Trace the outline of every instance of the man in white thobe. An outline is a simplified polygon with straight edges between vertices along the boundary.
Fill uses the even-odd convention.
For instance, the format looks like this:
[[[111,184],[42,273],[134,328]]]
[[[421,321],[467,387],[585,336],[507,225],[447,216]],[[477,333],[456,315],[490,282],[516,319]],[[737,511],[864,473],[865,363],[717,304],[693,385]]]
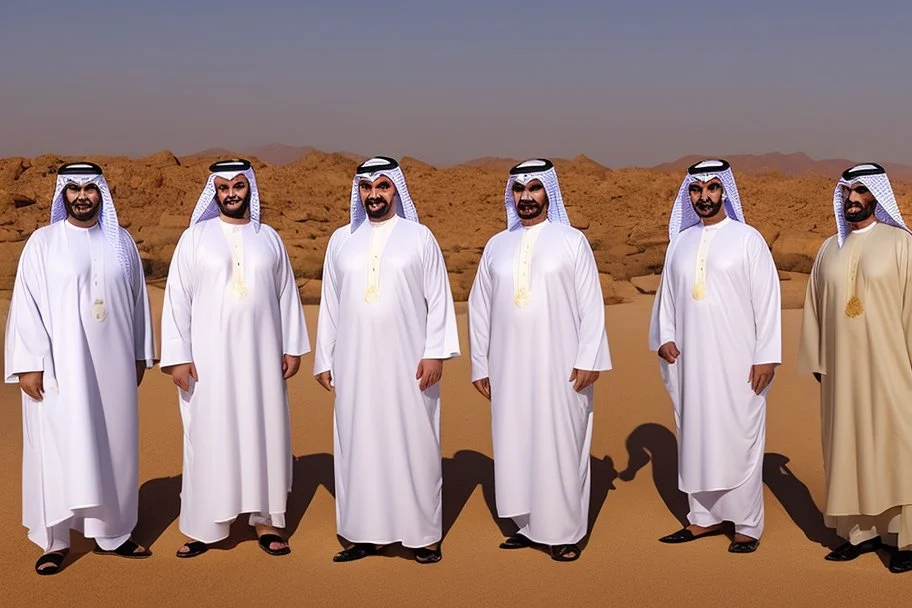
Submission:
[[[351,545],[335,555],[333,561],[346,562],[378,553],[385,545],[397,542],[413,550],[418,563],[440,562],[442,469],[439,426],[440,388],[443,360],[460,355],[454,306],[444,259],[434,235],[420,222],[398,162],[388,157],[374,157],[359,165],[352,183],[350,223],[336,230],[329,241],[325,258],[314,367],[315,378],[326,389],[335,391],[334,428],[334,458],[337,530]]]
[[[301,303],[289,257],[278,233],[260,220],[260,200],[253,169],[247,160],[215,162],[191,219],[174,252],[166,286],[162,323],[161,371],[170,374],[178,388],[184,435],[180,530],[191,539],[178,550],[178,557],[195,557],[229,535],[229,526],[241,513],[250,513],[249,524],[255,527],[259,546],[270,555],[285,555],[291,550],[277,529],[285,527],[286,498],[292,483],[292,452],[286,383],[299,369],[301,356],[311,350]]]
[[[100,167],[87,162],[65,164],[58,170],[49,226],[39,228],[29,238],[20,258],[7,322],[5,344],[5,382],[19,384],[22,390],[23,442],[23,523],[29,530],[28,537],[45,551],[34,567],[41,576],[58,573],[70,545],[71,528],[95,540],[95,552],[133,558],[147,557],[152,554],[130,538],[138,517],[138,431],[137,388],[153,359],[152,326],[141,261],[132,237],[119,225],[111,193]]]
[[[604,319],[604,302],[593,252],[584,234],[571,226],[565,210],[555,169],[548,159],[534,159],[519,164],[510,170],[505,192],[507,228],[490,239],[484,250],[469,298],[469,318],[473,384],[491,402],[497,515],[512,518],[520,530],[499,545],[504,549],[518,549],[537,543],[550,546],[551,558],[557,561],[574,561],[582,554],[578,542],[587,534],[590,490],[590,450],[593,416],[593,385],[601,371],[612,369]]]
[[[837,233],[825,241],[819,251],[808,283],[798,360],[799,371],[813,373],[821,385],[821,431],[825,480],[824,522],[847,541],[825,556],[828,561],[850,561],[865,553],[890,548],[889,570],[895,573],[912,571],[912,408],[909,403],[912,387],[912,237],[902,217],[886,172],[881,165],[866,163],[845,170],[835,189],[833,203]]]
[[[659,540],[666,543],[681,543],[723,533],[725,521],[734,524],[734,535],[728,551],[749,554],[757,549],[764,525],[762,467],[765,442],[766,396],[777,365],[781,363],[781,317],[779,278],[767,243],[758,231],[744,222],[739,195],[729,164],[723,160],[705,160],[690,167],[678,193],[669,224],[670,239],[660,286],[655,299],[650,330],[650,350],[658,351],[661,376],[673,402],[678,441],[679,489],[688,494],[690,510],[686,527]]]

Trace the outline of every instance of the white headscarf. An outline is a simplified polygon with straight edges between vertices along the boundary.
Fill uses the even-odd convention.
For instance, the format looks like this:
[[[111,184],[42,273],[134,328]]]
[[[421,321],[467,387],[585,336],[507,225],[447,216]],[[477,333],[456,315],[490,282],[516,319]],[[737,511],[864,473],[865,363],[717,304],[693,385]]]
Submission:
[[[104,232],[105,238],[113,247],[126,276],[133,279],[136,272],[141,272],[141,268],[136,268],[131,244],[124,240],[120,227],[110,188],[99,166],[89,162],[77,162],[63,165],[58,169],[55,190],[51,205],[50,224],[67,219],[64,189],[71,183],[81,186],[91,183],[96,185],[101,195],[101,207],[98,213],[98,222]]]
[[[729,163],[725,160],[707,159],[699,162],[689,167],[687,174],[678,192],[671,215],[669,225],[669,238],[673,239],[678,233],[694,225],[700,223],[701,219],[694,210],[690,198],[688,189],[691,184],[696,181],[706,182],[718,177],[723,186],[723,202],[727,216],[734,220],[744,223],[744,216],[738,190]]]
[[[867,163],[854,166],[846,170],[837,184],[834,194],[834,211],[837,227],[837,237],[839,248],[843,245],[849,231],[843,208],[844,200],[844,189],[852,186],[857,183],[861,183],[869,189],[876,201],[874,215],[878,221],[910,231],[903,220],[889,180],[883,167],[874,163]]]
[[[209,167],[211,173],[194,209],[190,222],[191,226],[199,222],[218,217],[219,211],[214,180],[217,176],[231,181],[239,175],[243,175],[249,180],[250,193],[249,214],[256,231],[260,229],[260,200],[254,171],[250,162],[244,159],[217,161]]]
[[[548,200],[548,219],[553,223],[571,225],[568,215],[564,206],[556,172],[552,162],[547,159],[531,159],[514,166],[510,171],[510,175],[507,181],[505,191],[505,204],[508,230],[513,230],[521,225],[521,221],[516,211],[516,206],[512,192],[512,187],[515,182],[525,185],[536,179],[540,180],[544,187]]]
[[[363,223],[367,216],[360,194],[360,182],[366,180],[372,182],[384,176],[390,179],[396,187],[396,193],[394,199],[397,215],[411,221],[419,223],[419,219],[416,208],[409,194],[404,176],[397,161],[388,157],[378,156],[366,160],[357,167],[352,186],[350,202],[350,213],[351,231],[353,232]]]

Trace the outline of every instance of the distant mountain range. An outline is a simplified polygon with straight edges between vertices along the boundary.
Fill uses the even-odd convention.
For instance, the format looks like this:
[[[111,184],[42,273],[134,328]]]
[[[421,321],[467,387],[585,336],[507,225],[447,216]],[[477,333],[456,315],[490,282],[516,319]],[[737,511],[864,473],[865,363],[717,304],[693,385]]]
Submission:
[[[735,172],[751,174],[776,173],[788,176],[797,176],[805,174],[817,174],[835,178],[848,167],[859,162],[846,159],[826,159],[816,160],[801,152],[785,154],[774,152],[757,155],[730,155],[725,157],[731,164]],[[287,165],[317,150],[310,146],[294,146],[276,143],[234,151],[222,148],[212,148],[187,156],[252,156],[271,165]],[[464,166],[506,170],[521,160],[512,158],[488,156],[473,159],[458,164]],[[680,173],[693,163],[711,156],[687,155],[673,161],[645,168],[662,172]],[[912,166],[895,163],[883,162],[889,175],[899,180],[912,181]],[[582,155],[571,160],[578,163],[583,160],[593,168],[609,169]],[[353,160],[363,160],[365,156],[349,152],[334,152]]]

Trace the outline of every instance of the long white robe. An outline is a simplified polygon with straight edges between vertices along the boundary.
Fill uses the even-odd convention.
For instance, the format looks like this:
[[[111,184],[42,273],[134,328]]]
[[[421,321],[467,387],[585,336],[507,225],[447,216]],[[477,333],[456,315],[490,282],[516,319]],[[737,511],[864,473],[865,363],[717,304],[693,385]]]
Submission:
[[[759,232],[751,226],[727,218],[709,228],[699,224],[682,231],[668,246],[660,287],[656,295],[650,327],[650,349],[656,351],[666,342],[674,342],[681,353],[674,365],[658,359],[662,377],[673,403],[678,438],[679,488],[690,495],[743,489],[743,496],[737,500],[718,500],[717,496],[696,497],[719,520],[729,520],[758,536],[762,529],[762,465],[765,442],[766,397],[770,387],[756,396],[748,380],[752,365],[781,362],[781,313],[778,275],[768,247]],[[705,297],[695,300],[694,289],[701,239],[706,231],[715,231],[705,257]]]
[[[593,385],[578,393],[569,378],[573,369],[602,371],[612,369],[604,318],[604,303],[593,251],[582,232],[562,224],[543,222],[532,251],[528,303],[519,307],[514,299],[517,281],[523,277],[520,257],[525,229],[504,231],[494,236],[486,245],[469,298],[469,323],[473,381],[489,377],[492,400],[492,427],[498,516],[513,518],[526,538],[549,545],[576,543],[587,533],[590,486],[590,449],[592,429]]]
[[[348,225],[337,230],[330,239],[325,257],[314,369],[314,375],[331,370],[335,389],[334,432],[334,456],[337,533],[348,541],[383,544],[398,542],[409,548],[424,547],[438,542],[442,535],[441,502],[442,478],[439,425],[440,405],[439,383],[422,392],[415,377],[421,359],[447,359],[460,355],[454,305],[443,256],[433,234],[422,224],[397,218],[380,257],[379,292],[375,302],[365,301],[370,272],[368,265],[374,227],[366,220],[353,233]]]
[[[257,232],[252,223],[227,226],[239,236],[240,251],[233,254],[220,218],[196,223],[182,234],[172,259],[165,293],[162,324],[161,367],[194,362],[199,376],[188,392],[178,389],[184,436],[184,449],[180,530],[189,537],[211,544],[228,536],[230,523],[241,513],[263,513],[276,527],[284,527],[284,514],[292,480],[292,455],[287,392],[282,370],[282,354],[301,356],[311,349],[290,260],[278,234],[266,224]],[[234,280],[241,278],[242,290]]]
[[[826,524],[855,545],[878,534],[893,543],[886,535],[897,533],[900,548],[912,548],[912,409],[909,405],[912,382],[912,236],[904,230],[878,221],[866,228],[849,232],[841,248],[836,237],[828,238],[820,248],[808,283],[797,364],[800,372],[821,374],[821,431],[826,500],[823,510]],[[861,314],[851,317],[846,314],[847,305],[854,295],[863,304]]]
[[[40,403],[22,393],[23,437],[23,521],[33,542],[47,550],[51,543],[51,528],[64,523],[91,538],[112,538],[128,535],[136,525],[138,512],[138,435],[136,361],[144,361],[151,368],[153,356],[152,329],[149,304],[141,271],[128,278],[99,226],[82,230],[62,221],[36,230],[26,243],[20,259],[7,322],[5,348],[5,382],[18,384],[18,373],[42,370],[45,393]],[[103,321],[93,319],[92,282],[97,280],[96,295],[103,294],[105,313]],[[142,269],[138,252],[133,244],[135,268]],[[133,242],[124,230],[124,239]]]

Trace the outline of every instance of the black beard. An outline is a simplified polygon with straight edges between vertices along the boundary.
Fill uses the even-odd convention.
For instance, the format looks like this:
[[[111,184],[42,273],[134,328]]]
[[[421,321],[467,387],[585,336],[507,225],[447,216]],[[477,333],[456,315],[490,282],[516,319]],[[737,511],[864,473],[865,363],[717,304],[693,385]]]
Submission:
[[[516,205],[516,211],[521,220],[531,220],[539,217],[546,207],[534,201],[522,201]]]
[[[863,205],[859,211],[851,210],[858,203],[854,201],[846,201],[844,204],[844,216],[847,221],[851,223],[857,223],[867,220],[874,212],[876,204],[875,201],[868,205]]]
[[[78,221],[84,222],[95,218],[98,214],[101,208],[101,200],[98,204],[91,207],[89,211],[85,212],[80,212],[73,208],[75,203],[70,203],[68,200],[64,199],[65,207],[68,215]]]
[[[370,219],[382,219],[389,211],[391,203],[382,198],[377,198],[369,198],[364,201],[364,207],[366,213]],[[374,210],[369,209],[369,205],[373,203],[382,203],[382,205]]]
[[[702,218],[711,218],[718,214],[722,207],[723,202],[720,198],[720,202],[715,203],[710,200],[700,199],[693,206],[698,216]]]
[[[221,214],[232,219],[243,219],[245,216],[249,207],[252,193],[248,192],[242,204],[234,210],[228,209],[225,204],[230,200],[233,202],[234,198],[226,199],[225,203],[224,203],[217,198],[216,201],[218,207]]]

